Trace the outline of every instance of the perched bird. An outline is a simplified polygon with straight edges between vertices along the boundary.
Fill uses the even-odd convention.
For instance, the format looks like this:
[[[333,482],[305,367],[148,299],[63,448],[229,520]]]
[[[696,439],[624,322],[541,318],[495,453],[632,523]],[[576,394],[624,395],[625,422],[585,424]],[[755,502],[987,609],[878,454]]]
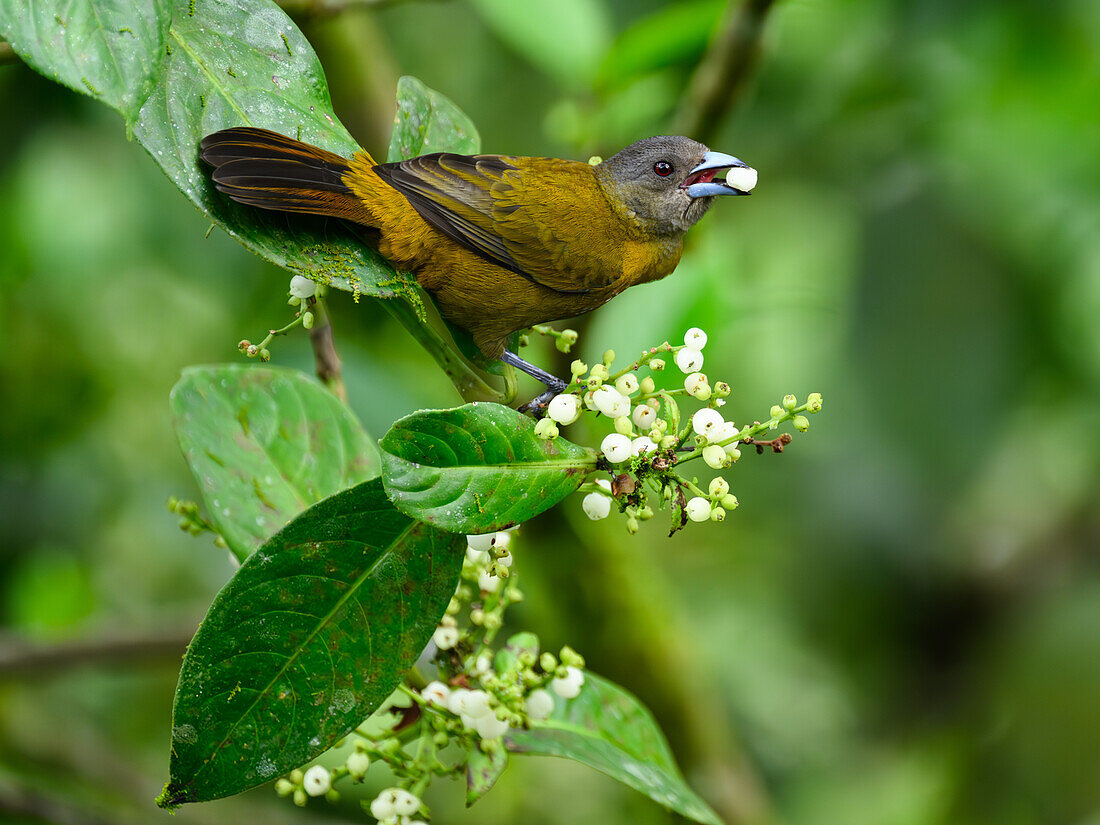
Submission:
[[[412,272],[449,322],[468,331],[483,354],[505,360],[560,391],[563,382],[505,350],[509,334],[535,325],[592,311],[627,288],[668,276],[680,261],[684,233],[707,211],[717,195],[747,195],[756,183],[756,172],[734,156],[714,152],[687,137],[661,136],[639,140],[599,164],[547,158],[439,153],[379,165],[363,150],[348,158],[267,130],[243,127],[219,131],[201,140],[201,158],[215,168],[212,177],[217,188],[236,201],[265,209],[336,217],[377,230],[378,251],[398,268]],[[725,170],[725,183],[714,179]]]

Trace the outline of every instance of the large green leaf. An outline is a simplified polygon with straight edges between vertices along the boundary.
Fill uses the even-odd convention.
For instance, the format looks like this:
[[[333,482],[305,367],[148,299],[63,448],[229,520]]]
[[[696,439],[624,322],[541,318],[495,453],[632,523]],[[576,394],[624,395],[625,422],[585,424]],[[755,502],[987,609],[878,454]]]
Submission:
[[[475,0],[470,1],[481,17],[499,38],[566,87],[579,90],[590,82],[609,43],[612,29],[606,5],[598,0]]]
[[[120,112],[128,125],[132,125],[159,76],[165,57],[165,46],[171,13],[171,0],[18,0],[0,0],[0,34],[26,63],[44,75],[79,92],[100,100]]]
[[[471,403],[455,409],[420,411],[397,421],[381,441],[383,474],[386,490],[395,506],[405,514],[446,530],[463,533],[485,533],[519,524],[546,510],[577,489],[595,465],[597,453],[559,437],[550,442],[535,436],[533,419],[496,403]]]
[[[134,134],[168,176],[196,205],[251,250],[278,265],[346,290],[382,298],[402,295],[416,301],[409,281],[336,221],[293,217],[238,205],[213,189],[207,168],[198,159],[199,140],[207,134],[230,126],[251,125],[271,129],[350,157],[360,147],[334,116],[323,70],[311,46],[291,20],[270,0],[224,0],[191,4],[188,0],[176,0],[163,76],[142,109]]]
[[[375,444],[344,405],[316,382],[293,370],[238,365],[189,367],[172,391],[171,404],[176,432],[185,456],[202,491],[211,519],[238,558],[243,559],[310,504],[379,474],[380,461]]]
[[[480,148],[480,136],[474,124],[451,100],[426,86],[414,76],[404,76],[399,79],[397,90],[397,109],[387,157],[387,162],[394,162],[429,153],[442,151],[463,154],[476,154]]]
[[[632,695],[622,688],[587,671],[580,695],[569,701],[556,700],[554,714],[544,722],[533,723],[530,730],[513,729],[504,738],[505,747],[512,753],[564,757],[594,768],[646,795],[660,804],[684,816],[708,825],[722,825],[718,815],[686,783],[676,765],[668,745],[651,713]]]
[[[249,558],[215,599],[184,658],[174,705],[170,779],[157,802],[163,807],[224,797],[268,781],[320,754],[374,711],[390,695],[429,640],[456,587],[464,555],[461,540],[399,514],[387,501],[380,481],[376,478],[312,506]]]

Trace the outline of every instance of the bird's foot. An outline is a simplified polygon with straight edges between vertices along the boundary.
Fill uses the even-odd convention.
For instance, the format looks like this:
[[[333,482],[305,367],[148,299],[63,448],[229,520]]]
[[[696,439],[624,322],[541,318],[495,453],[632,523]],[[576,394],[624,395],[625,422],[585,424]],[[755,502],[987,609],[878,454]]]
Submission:
[[[553,397],[566,389],[568,383],[526,361],[506,349],[501,357],[502,361],[530,375],[545,384],[548,389],[519,408],[520,412],[532,414],[536,417],[540,417]]]

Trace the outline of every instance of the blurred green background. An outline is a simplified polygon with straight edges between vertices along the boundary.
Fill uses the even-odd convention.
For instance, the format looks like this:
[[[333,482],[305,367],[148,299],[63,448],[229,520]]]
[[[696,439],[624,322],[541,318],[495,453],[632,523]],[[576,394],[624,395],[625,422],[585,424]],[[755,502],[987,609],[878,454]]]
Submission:
[[[631,539],[616,519],[589,524],[573,499],[525,527],[515,547],[528,598],[512,617],[553,646],[572,644],[593,669],[631,688],[656,711],[692,784],[731,822],[803,825],[1100,824],[1100,30],[1100,2],[837,0],[754,1],[764,21],[758,62],[745,83],[731,88],[730,110],[695,135],[761,170],[754,197],[720,202],[697,228],[675,276],[624,295],[582,322],[581,354],[591,360],[609,346],[628,354],[700,325],[710,333],[706,372],[735,388],[728,411],[737,422],[760,416],[785,393],[823,392],[826,409],[782,456],[747,454],[728,476],[743,505],[722,525],[700,525],[667,540],[658,521]],[[171,697],[181,648],[232,569],[224,551],[180,533],[163,503],[169,495],[198,496],[171,433],[166,395],[185,365],[237,360],[236,341],[282,324],[287,276],[241,249],[188,205],[108,110],[11,62],[0,67],[0,522],[0,822],[147,823],[164,817],[150,802],[166,778]],[[338,15],[311,14],[328,2],[287,3],[322,56],[338,113],[369,150],[383,152],[397,76],[411,73],[455,100],[481,128],[484,151],[586,158],[689,121],[692,77],[741,4],[714,0],[470,0],[354,4]],[[466,813],[458,786],[438,786],[429,798],[439,823],[666,823],[669,814],[594,772],[556,760],[516,760],[495,791]],[[376,437],[405,412],[459,401],[431,361],[377,305],[336,297],[333,316],[353,408]],[[353,803],[296,810],[267,789],[181,811],[179,822],[366,820]],[[275,346],[274,362],[312,369],[304,336]],[[568,361],[543,348],[532,356],[561,370]]]

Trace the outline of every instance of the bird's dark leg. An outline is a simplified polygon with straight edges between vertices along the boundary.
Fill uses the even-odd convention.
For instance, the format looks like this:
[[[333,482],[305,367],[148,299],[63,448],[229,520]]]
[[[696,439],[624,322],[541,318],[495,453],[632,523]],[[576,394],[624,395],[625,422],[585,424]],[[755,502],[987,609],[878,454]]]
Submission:
[[[537,413],[546,407],[550,400],[566,388],[567,382],[549,373],[526,361],[510,351],[505,350],[501,357],[502,361],[522,371],[548,386],[546,391],[519,408],[521,412],[533,412]]]

